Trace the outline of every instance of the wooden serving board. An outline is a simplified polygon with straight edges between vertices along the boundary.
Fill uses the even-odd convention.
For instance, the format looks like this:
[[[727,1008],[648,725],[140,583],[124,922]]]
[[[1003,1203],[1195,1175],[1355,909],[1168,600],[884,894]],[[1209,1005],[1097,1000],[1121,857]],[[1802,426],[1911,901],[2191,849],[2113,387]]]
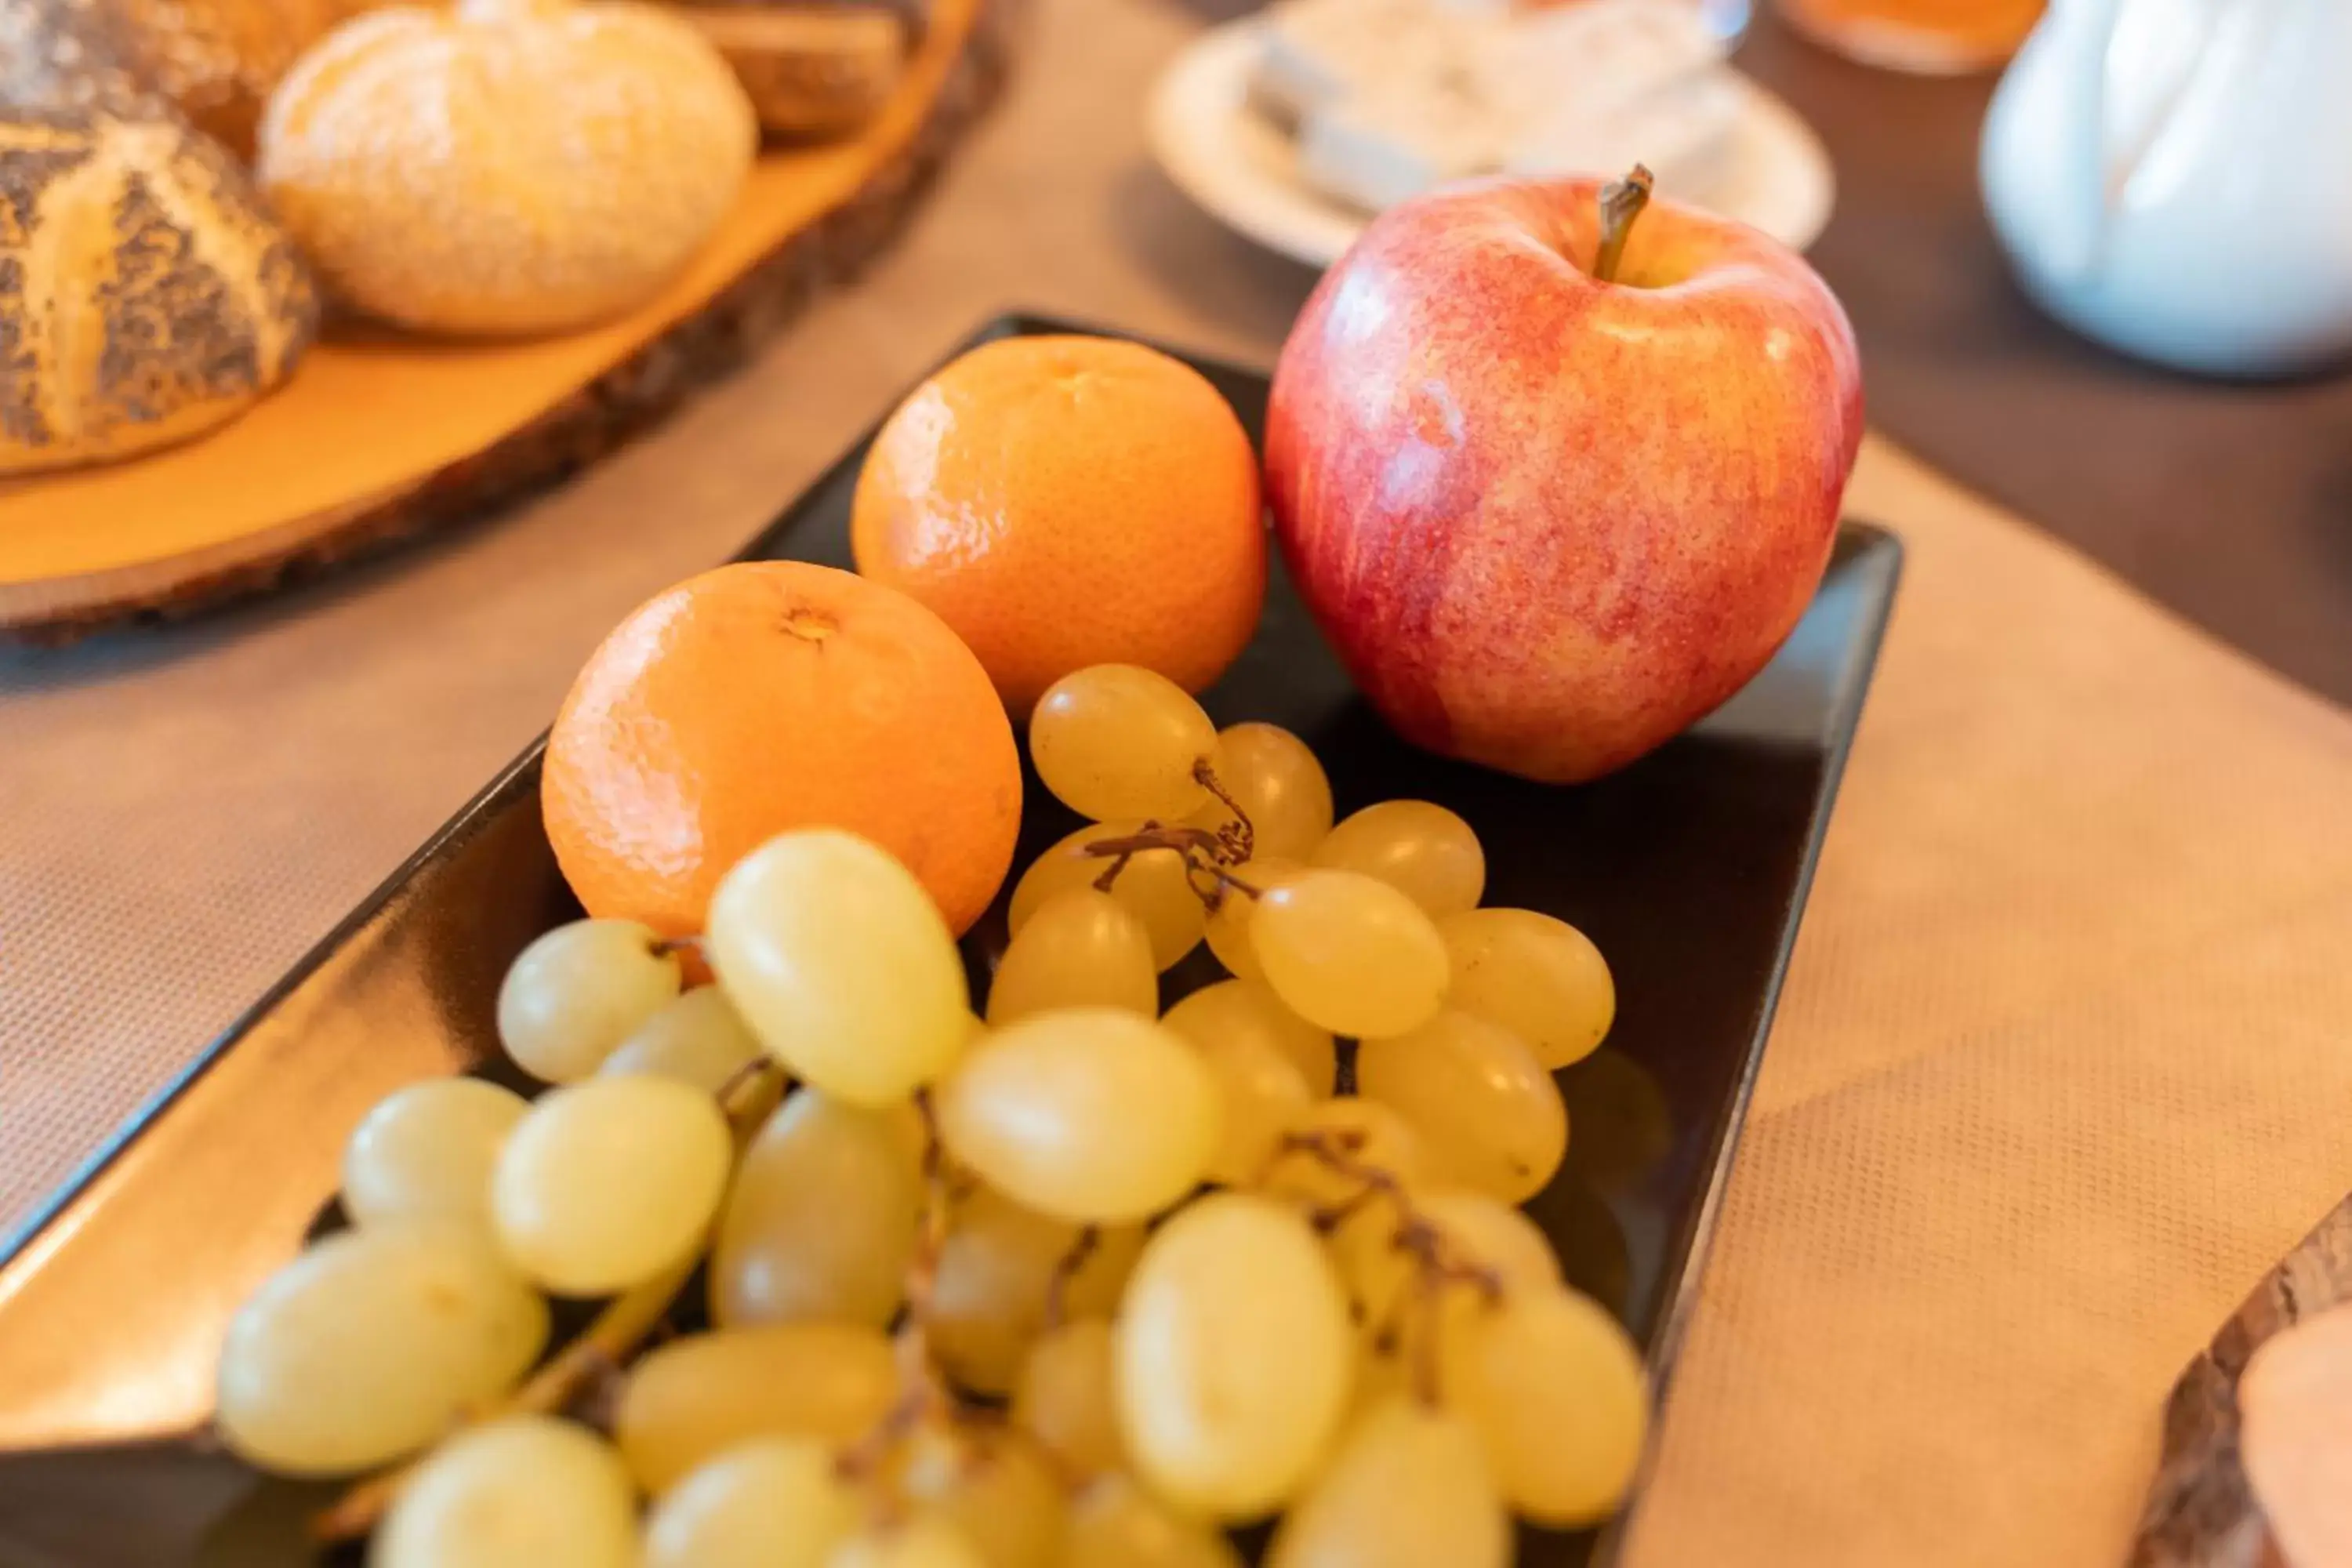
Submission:
[[[2352,1300],[2352,1197],[2348,1197],[2273,1269],[2184,1373],[2166,1409],[2162,1460],[2142,1518],[2129,1568],[2285,1568],[2242,1468],[2238,1381],[2257,1347],[2298,1322]]]
[[[1006,68],[1013,0],[939,0],[895,98],[854,140],[763,153],[735,211],[690,268],[657,298],[625,319],[581,333],[510,344],[455,344],[341,324],[306,357],[289,384],[226,428],[147,458],[0,484],[0,637],[54,643],[131,618],[185,614],[461,518],[581,468],[675,406],[691,389],[737,364],[823,286],[854,273],[886,245],[953,144],[992,98]]]

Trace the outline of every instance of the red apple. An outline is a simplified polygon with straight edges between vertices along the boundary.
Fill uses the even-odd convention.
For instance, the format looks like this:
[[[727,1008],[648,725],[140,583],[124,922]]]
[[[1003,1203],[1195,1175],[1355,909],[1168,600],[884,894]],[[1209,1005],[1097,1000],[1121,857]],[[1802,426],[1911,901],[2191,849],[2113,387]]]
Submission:
[[[1648,178],[1610,187],[1622,257],[1601,265],[1603,187],[1592,180],[1479,182],[1402,204],[1382,215],[1319,283],[1286,340],[1273,384],[1266,447],[1268,493],[1282,549],[1305,601],[1362,690],[1401,735],[1424,748],[1547,783],[1585,780],[1638,758],[1717,707],[1763,666],[1799,620],[1824,570],[1863,427],[1858,350],[1838,300],[1800,256],[1747,226],[1661,200],[1641,212]]]

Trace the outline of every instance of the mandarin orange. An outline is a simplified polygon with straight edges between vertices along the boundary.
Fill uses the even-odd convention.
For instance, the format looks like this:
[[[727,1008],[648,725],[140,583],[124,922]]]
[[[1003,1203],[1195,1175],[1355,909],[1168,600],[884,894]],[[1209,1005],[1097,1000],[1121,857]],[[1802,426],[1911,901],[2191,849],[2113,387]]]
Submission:
[[[740,858],[785,829],[824,825],[857,832],[898,856],[925,885],[959,933],[983,911],[1008,870],[1018,832],[1023,787],[1017,750],[1006,715],[979,662],[939,617],[905,595],[843,571],[803,563],[761,562],[729,564],[675,585],[631,613],[593,653],[568,694],[548,740],[541,792],[546,829],[562,869],[590,915],[635,919],[669,936],[698,932],[715,884]]]
[[[1255,631],[1264,595],[1267,563],[1256,457],[1234,413],[1204,377],[1171,357],[1134,342],[1077,335],[1004,339],[971,351],[932,376],[895,412],[877,439],[856,489],[852,546],[861,573],[905,591],[938,613],[973,649],[1013,714],[1024,718],[1047,687],[1070,671],[1098,663],[1140,664],[1197,692],[1230,666]]]

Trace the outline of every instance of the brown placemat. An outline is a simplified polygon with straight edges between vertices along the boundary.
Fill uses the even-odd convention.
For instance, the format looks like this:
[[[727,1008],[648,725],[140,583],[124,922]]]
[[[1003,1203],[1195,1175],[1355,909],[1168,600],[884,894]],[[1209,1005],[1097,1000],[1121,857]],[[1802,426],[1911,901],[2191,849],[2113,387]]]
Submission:
[[[1921,79],[1862,68],[1801,41],[1766,15],[1737,63],[1798,106],[1831,146],[1839,182],[1836,213],[1811,256],[1843,300],[1863,342],[1870,421],[1918,455],[2092,555],[2167,605],[2294,678],[2340,700],[2352,700],[2352,374],[2279,385],[2205,383],[2142,366],[2077,339],[2039,314],[2011,280],[1980,208],[1976,174],[1978,132],[1994,79]]]

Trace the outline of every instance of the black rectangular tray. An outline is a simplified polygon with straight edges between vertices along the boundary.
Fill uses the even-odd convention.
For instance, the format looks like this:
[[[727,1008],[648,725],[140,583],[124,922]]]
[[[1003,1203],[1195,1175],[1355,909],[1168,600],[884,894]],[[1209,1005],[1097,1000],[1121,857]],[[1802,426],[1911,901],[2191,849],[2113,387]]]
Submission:
[[[204,1443],[200,1429],[220,1330],[242,1296],[290,1252],[332,1197],[340,1142],[368,1104],[398,1081],[496,1062],[492,999],[506,963],[530,936],[575,912],[540,827],[536,742],[196,1062],[0,1262],[0,1567],[284,1568],[309,1561],[299,1525],[321,1490],[262,1480]],[[1606,953],[1619,984],[1619,1021],[1601,1053],[1562,1074],[1573,1126],[1568,1166],[1530,1208],[1560,1250],[1570,1279],[1622,1315],[1664,1393],[1817,855],[1899,574],[1901,546],[1881,529],[1848,522],[1815,603],[1780,655],[1746,689],[1691,732],[1617,775],[1578,788],[1543,788],[1422,754],[1398,742],[1355,695],[1277,566],[1256,640],[1204,700],[1218,721],[1269,720],[1304,735],[1328,764],[1341,812],[1379,798],[1430,797],[1467,816],[1489,853],[1488,902],[1538,908],[1579,925]],[[849,565],[847,520],[861,441],[743,552]],[[1260,437],[1269,386],[1265,374],[1189,356]],[[1608,1562],[1614,1539],[1603,1534],[1525,1538],[1522,1564]],[[1024,860],[1076,825],[1030,781]],[[1091,328],[1020,314],[994,321],[973,339]],[[1170,976],[1179,992],[1219,973],[1202,951]],[[969,940],[1002,941],[1001,907]]]

